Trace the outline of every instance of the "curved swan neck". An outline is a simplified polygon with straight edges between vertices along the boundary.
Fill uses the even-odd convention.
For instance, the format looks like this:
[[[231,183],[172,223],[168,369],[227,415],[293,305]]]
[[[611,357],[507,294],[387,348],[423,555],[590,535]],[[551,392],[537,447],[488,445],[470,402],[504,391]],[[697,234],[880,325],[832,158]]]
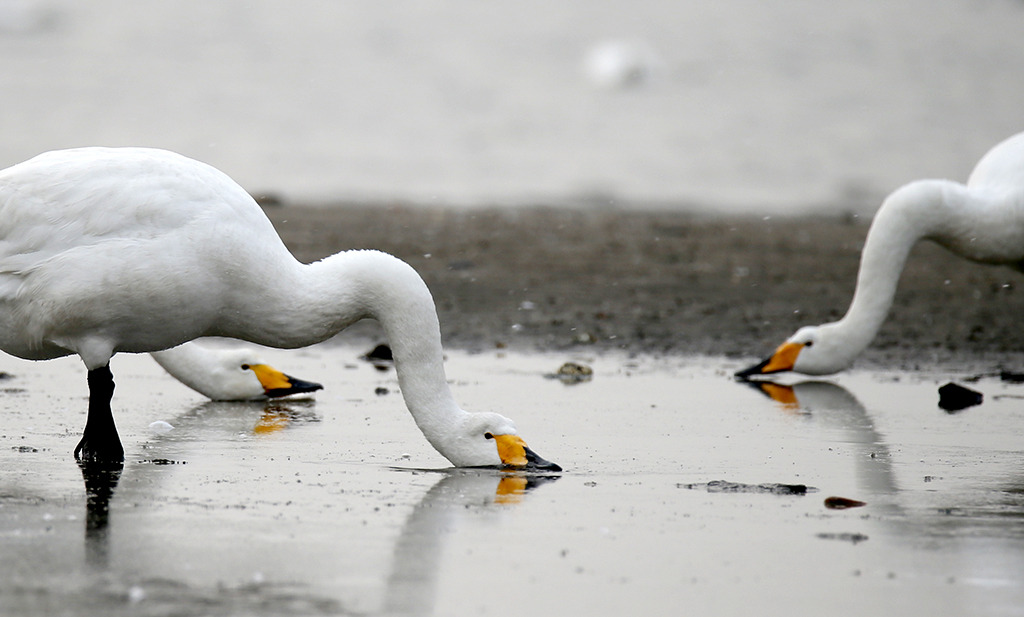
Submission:
[[[395,257],[376,251],[347,251],[308,266],[311,282],[302,301],[313,307],[334,333],[362,318],[373,318],[380,323],[391,347],[400,387],[407,407],[421,430],[433,446],[443,453],[443,436],[452,433],[452,427],[468,415],[457,406],[446,379],[439,324],[433,299],[425,283],[412,267]]]
[[[907,184],[889,195],[877,212],[869,229],[862,252],[854,296],[846,315],[833,325],[837,333],[847,339],[846,351],[856,356],[869,345],[884,321],[893,303],[899,279],[911,249],[920,239],[940,236],[946,232],[956,212],[967,198],[966,187],[954,182],[939,180],[925,180]]]

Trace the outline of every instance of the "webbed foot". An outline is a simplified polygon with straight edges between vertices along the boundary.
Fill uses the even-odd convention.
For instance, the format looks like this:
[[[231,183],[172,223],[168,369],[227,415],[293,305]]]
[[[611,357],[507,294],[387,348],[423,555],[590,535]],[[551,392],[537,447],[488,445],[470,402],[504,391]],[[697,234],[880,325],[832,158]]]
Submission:
[[[118,463],[124,461],[124,450],[116,431],[111,434],[104,435],[94,434],[90,435],[87,431],[74,450],[74,456],[76,460],[85,463]]]

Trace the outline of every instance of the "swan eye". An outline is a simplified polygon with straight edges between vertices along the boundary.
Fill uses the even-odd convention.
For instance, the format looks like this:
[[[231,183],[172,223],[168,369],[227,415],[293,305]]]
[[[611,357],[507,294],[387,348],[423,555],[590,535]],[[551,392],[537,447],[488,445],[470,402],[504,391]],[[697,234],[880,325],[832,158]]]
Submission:
[[[489,440],[493,439],[494,437],[492,433],[488,432],[487,431],[484,435],[485,438]]]
[[[240,368],[244,371],[244,370],[248,370],[251,368],[249,364],[242,364]]]
[[[813,346],[813,341],[809,341],[804,344],[805,348],[809,348]]]

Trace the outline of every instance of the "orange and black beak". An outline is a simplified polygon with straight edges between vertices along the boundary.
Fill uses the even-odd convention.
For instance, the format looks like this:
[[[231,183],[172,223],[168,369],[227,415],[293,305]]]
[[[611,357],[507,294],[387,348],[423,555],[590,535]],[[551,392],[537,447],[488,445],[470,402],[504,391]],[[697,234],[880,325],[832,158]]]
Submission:
[[[491,435],[495,442],[504,468],[519,469],[530,471],[540,471],[559,472],[563,469],[558,465],[544,459],[531,450],[520,436],[511,434]]]
[[[757,375],[774,373],[792,370],[799,354],[805,345],[801,343],[786,342],[779,346],[772,355],[762,362],[742,370],[735,373],[735,377],[741,379],[745,379],[753,375]]]
[[[266,397],[275,398],[296,394],[312,392],[324,388],[320,383],[306,381],[289,376],[268,365],[262,364],[250,364],[248,369],[253,371],[263,387]]]

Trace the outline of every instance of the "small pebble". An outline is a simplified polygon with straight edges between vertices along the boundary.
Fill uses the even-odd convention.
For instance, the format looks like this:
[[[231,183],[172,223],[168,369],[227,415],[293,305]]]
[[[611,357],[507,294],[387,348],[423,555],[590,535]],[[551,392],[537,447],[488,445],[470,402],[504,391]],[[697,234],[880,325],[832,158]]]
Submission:
[[[983,400],[983,395],[979,392],[970,389],[951,382],[940,387],[938,391],[940,396],[939,407],[949,412],[953,412],[981,404]]]
[[[574,362],[566,362],[553,374],[547,375],[547,378],[558,379],[567,384],[571,384],[589,381],[593,378],[593,369],[589,366]]]
[[[845,509],[865,506],[866,502],[856,500],[843,497],[832,496],[825,499],[824,502],[825,507],[831,509]]]

